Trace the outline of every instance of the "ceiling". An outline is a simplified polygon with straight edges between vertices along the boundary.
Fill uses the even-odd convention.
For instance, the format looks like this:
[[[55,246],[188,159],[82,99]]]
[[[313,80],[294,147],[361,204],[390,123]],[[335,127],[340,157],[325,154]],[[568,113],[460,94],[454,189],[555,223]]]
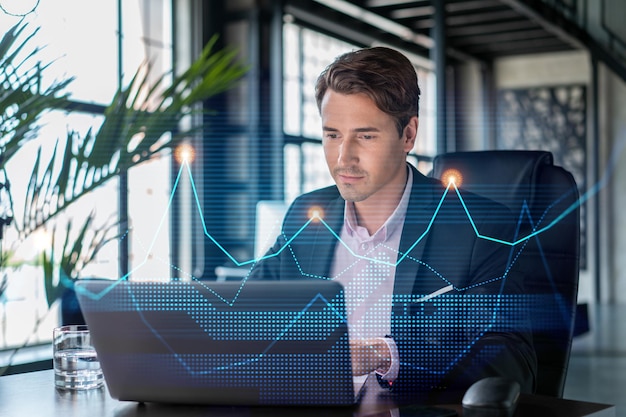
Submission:
[[[547,53],[577,49],[581,47],[573,37],[569,35],[529,4],[541,5],[542,1],[504,0],[445,0],[445,29],[448,55],[451,59],[489,61],[498,57],[522,54]],[[356,37],[378,39],[410,49],[423,56],[428,56],[434,44],[435,12],[435,0],[410,1],[406,0],[317,0],[308,2],[293,2],[296,13],[308,12],[314,15],[314,20],[323,21],[336,26],[327,28],[335,32],[343,30],[346,37]]]

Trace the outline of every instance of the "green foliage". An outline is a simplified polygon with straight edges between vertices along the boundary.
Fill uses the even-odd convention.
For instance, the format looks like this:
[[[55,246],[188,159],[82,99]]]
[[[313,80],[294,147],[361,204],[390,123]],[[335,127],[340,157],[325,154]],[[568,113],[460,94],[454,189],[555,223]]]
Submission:
[[[63,288],[72,286],[72,281],[84,267],[94,259],[99,250],[109,242],[121,237],[114,233],[117,229],[117,222],[110,222],[100,226],[94,226],[95,213],[91,212],[80,226],[77,235],[74,237],[74,228],[71,220],[66,224],[64,238],[60,253],[56,253],[57,241],[56,227],[53,229],[49,256],[44,250],[41,261],[44,272],[44,279],[46,298],[49,306],[61,295]]]
[[[36,59],[40,49],[35,48],[28,52],[31,43],[38,30],[25,35],[26,24],[18,23],[7,31],[0,42],[0,169],[27,141],[31,140],[37,136],[37,125],[40,115],[50,108],[64,108],[67,104],[67,95],[62,92],[73,79],[70,78],[53,83],[42,91],[41,87],[43,73],[51,63],[43,64]]]
[[[139,69],[128,86],[119,90],[105,111],[104,121],[97,132],[89,130],[84,137],[70,130],[64,140],[64,152],[60,155],[58,143],[49,162],[43,168],[39,152],[32,171],[27,192],[27,203],[24,208],[24,222],[22,233],[29,234],[48,221],[84,195],[131,167],[150,159],[164,150],[174,148],[192,132],[179,130],[180,123],[183,118],[194,113],[193,106],[232,87],[246,72],[247,68],[237,63],[235,50],[212,51],[217,39],[215,36],[207,45],[201,55],[183,74],[173,77],[171,85],[164,87],[169,74],[162,75],[152,86],[149,81],[150,71],[149,65]],[[56,157],[62,158],[60,172],[54,173]]]
[[[148,160],[163,152],[174,148],[193,132],[181,129],[181,121],[199,112],[204,101],[233,87],[249,69],[237,61],[237,51],[232,49],[214,50],[218,37],[214,37],[188,69],[181,74],[165,74],[155,77],[148,62],[138,69],[128,86],[120,88],[104,112],[104,119],[99,128],[82,135],[69,128],[66,137],[58,138],[51,156],[45,160],[40,146],[30,175],[20,223],[11,225],[18,231],[19,240],[23,241],[37,229],[47,227],[53,229],[53,243],[48,253],[43,254],[41,260],[44,271],[48,304],[59,296],[59,284],[76,278],[83,267],[94,259],[99,250],[108,242],[118,237],[112,232],[118,224],[114,222],[98,226],[94,224],[95,213],[91,213],[77,228],[70,220],[62,233],[63,244],[60,251],[55,249],[56,242],[60,242],[55,222],[58,215],[84,196],[130,168]],[[32,32],[24,37],[25,24],[20,23],[9,30],[0,43],[0,171],[25,142],[36,137],[39,116],[49,109],[67,109],[68,97],[62,92],[72,79],[62,80],[40,92],[40,87],[43,73],[50,64],[42,65],[35,61],[39,48],[34,48],[20,61],[18,57],[24,55],[37,31]]]

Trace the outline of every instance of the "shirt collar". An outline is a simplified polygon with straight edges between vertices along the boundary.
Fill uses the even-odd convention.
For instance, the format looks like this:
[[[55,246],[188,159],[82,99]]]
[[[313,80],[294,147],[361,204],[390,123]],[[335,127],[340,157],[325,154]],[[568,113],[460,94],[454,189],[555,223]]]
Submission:
[[[391,215],[380,228],[374,234],[370,236],[366,228],[358,225],[354,206],[354,202],[345,202],[344,228],[351,237],[357,238],[362,241],[370,240],[376,243],[384,242],[390,236],[403,225],[413,184],[413,172],[407,163],[408,173],[404,191],[399,204]]]

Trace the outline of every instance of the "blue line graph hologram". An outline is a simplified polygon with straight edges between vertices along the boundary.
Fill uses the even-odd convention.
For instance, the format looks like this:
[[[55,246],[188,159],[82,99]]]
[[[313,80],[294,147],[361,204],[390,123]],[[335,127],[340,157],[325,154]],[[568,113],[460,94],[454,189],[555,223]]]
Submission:
[[[205,375],[222,372],[250,365],[272,355],[278,355],[272,350],[278,343],[284,341],[330,340],[328,349],[333,349],[336,343],[345,343],[330,334],[340,325],[347,325],[346,313],[336,307],[344,298],[330,300],[319,292],[311,298],[294,302],[294,306],[304,306],[285,314],[274,310],[267,306],[256,306],[264,311],[251,313],[245,305],[234,311],[219,300],[211,300],[197,291],[205,287],[196,282],[176,282],[174,287],[164,288],[163,283],[119,281],[123,287],[116,294],[126,294],[125,298],[111,298],[111,294],[87,304],[92,309],[109,313],[122,310],[137,313],[141,321],[152,335],[160,342],[182,368],[191,375]],[[456,365],[483,335],[496,326],[496,315],[500,309],[513,309],[509,313],[515,317],[515,309],[524,308],[518,297],[476,295],[468,297],[442,295],[430,302],[435,308],[435,312],[409,317],[396,317],[399,325],[422,328],[431,336],[436,333],[444,333],[448,335],[445,339],[449,344],[443,352],[441,347],[433,346],[429,348],[417,344],[414,349],[426,352],[420,363],[405,362],[404,365],[436,375],[443,375]],[[191,361],[185,352],[178,350],[167,341],[167,334],[185,332],[188,327],[168,328],[164,321],[154,317],[148,319],[147,314],[156,312],[181,312],[194,322],[193,333],[202,333],[210,340],[248,340],[264,346],[244,359],[233,360],[238,355],[222,355],[209,361]],[[462,335],[458,331],[458,312],[470,308],[477,312],[468,323],[464,323]],[[221,327],[225,321],[219,321],[219,310],[231,316],[226,322],[239,324],[236,328]],[[417,305],[412,297],[400,296],[393,302],[413,306]],[[315,306],[316,314],[306,317]],[[246,333],[250,328],[254,328],[254,334]],[[256,282],[257,288],[265,283]],[[102,321],[109,322],[105,315]],[[422,341],[429,338],[417,338]],[[212,353],[206,352],[209,358]]]
[[[200,218],[204,235],[231,261],[238,267],[247,266],[252,266],[263,260],[278,256],[295,240],[299,237],[302,232],[314,222],[319,222],[327,229],[340,244],[344,245],[355,259],[361,259],[380,264],[396,267],[407,258],[412,249],[416,247],[429,232],[450,190],[453,189],[462,205],[468,220],[478,238],[513,247],[528,241],[555,226],[593,194],[599,191],[599,187],[594,187],[582,196],[573,204],[568,207],[553,220],[545,226],[538,228],[541,220],[537,222],[532,232],[513,241],[499,239],[481,234],[476,225],[470,211],[454,181],[449,182],[423,234],[410,246],[408,250],[401,254],[395,262],[390,262],[356,254],[342,240],[320,215],[319,211],[315,211],[309,219],[292,236],[288,238],[283,246],[276,252],[247,260],[239,261],[216,240],[208,230],[192,172],[188,163],[183,161],[178,172],[165,210],[153,237],[147,248],[146,253],[148,253],[154,245],[160,230],[169,211],[180,182],[183,170],[187,171],[194,198],[195,205]],[[119,277],[119,280],[125,280],[141,267],[147,261],[147,257],[126,275]],[[72,283],[67,278],[63,283],[71,287]],[[548,206],[542,216],[543,219],[552,206]],[[499,277],[493,277],[497,279],[505,278],[506,273]],[[99,294],[92,294],[88,295],[97,298]],[[466,288],[454,288],[459,292]],[[449,282],[445,277],[441,277],[444,281]],[[331,279],[331,277],[321,277],[319,278]],[[525,211],[525,206],[520,210]],[[193,279],[192,275],[186,274]]]
[[[418,259],[408,255],[429,233],[450,191],[454,191],[460,202],[468,221],[477,237],[511,247],[508,266],[502,275],[473,285],[478,286],[500,280],[504,282],[512,265],[516,262],[527,242],[533,238],[538,239],[539,235],[553,227],[581,204],[582,198],[562,212],[552,221],[543,227],[539,227],[553,205],[548,207],[538,221],[534,222],[525,202],[520,212],[517,230],[519,234],[522,218],[527,218],[532,226],[532,232],[524,236],[516,236],[514,241],[506,241],[481,234],[459,190],[453,181],[448,184],[424,232],[404,253],[398,253],[397,262],[388,262],[371,257],[356,255],[341,239],[326,222],[319,212],[310,217],[285,243],[278,252],[243,261],[239,261],[220,244],[207,229],[206,223],[201,204],[189,165],[184,161],[176,177],[166,209],[150,242],[147,246],[148,250],[155,244],[158,233],[162,227],[179,185],[183,169],[187,170],[196,208],[202,224],[203,234],[237,266],[254,266],[257,262],[279,255],[313,223],[319,223],[328,230],[338,242],[346,247],[356,260],[364,260],[396,267],[402,261],[418,262],[425,266],[456,292],[461,292],[471,287],[455,287],[450,280],[437,272],[435,268]],[[444,374],[459,361],[486,332],[493,328],[498,314],[504,310],[514,311],[524,300],[507,298],[501,294],[495,294],[489,299],[472,299],[471,308],[476,309],[482,308],[484,320],[473,322],[473,338],[460,340],[450,340],[451,344],[456,343],[456,349],[450,349],[450,355],[437,357],[438,366],[426,366],[415,363],[404,363],[406,366],[436,374]],[[167,342],[153,326],[135,301],[135,307],[143,322],[150,330],[188,371],[197,374],[221,371],[235,367],[244,366],[261,359],[299,320],[306,311],[287,324],[273,341],[269,342],[266,349],[258,356],[221,366],[198,371],[189,364],[183,355],[179,355]],[[439,310],[444,311],[454,308],[470,308],[447,295],[446,291],[430,297],[426,294],[417,300],[423,304],[429,302]],[[217,299],[210,303],[217,302],[228,307],[234,307],[241,292],[247,284],[247,277],[240,282],[238,291],[231,297],[227,297],[213,290],[210,283],[200,281],[190,275],[193,281],[202,286]],[[146,259],[132,271],[113,282],[101,292],[95,293],[90,292],[81,287],[76,287],[81,295],[97,301],[106,296],[112,290],[129,279],[131,274],[145,263]],[[439,326],[443,331],[447,331],[446,320],[434,314],[415,325],[427,325],[430,329]],[[330,306],[330,302],[322,297],[315,297],[310,301],[310,305],[321,300]],[[393,302],[415,303],[415,299],[405,299],[401,297]],[[328,280],[332,277],[317,277]],[[302,275],[307,273],[301,270]],[[346,321],[345,317],[339,319]]]

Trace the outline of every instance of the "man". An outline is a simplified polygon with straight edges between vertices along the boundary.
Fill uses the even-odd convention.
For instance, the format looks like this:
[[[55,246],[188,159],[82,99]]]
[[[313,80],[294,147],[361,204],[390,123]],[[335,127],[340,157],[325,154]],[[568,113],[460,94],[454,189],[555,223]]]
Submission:
[[[524,308],[522,278],[515,270],[516,249],[497,241],[515,241],[515,220],[506,209],[475,195],[456,192],[455,188],[424,176],[406,161],[407,154],[413,149],[418,127],[419,86],[414,68],[405,56],[389,48],[376,47],[350,52],[339,57],[318,77],[316,98],[323,125],[323,147],[327,164],[336,185],[300,196],[291,206],[285,217],[282,233],[269,253],[252,271],[251,279],[335,279],[344,285],[354,375],[376,373],[382,383],[399,392],[462,389],[485,376],[502,375],[518,381],[526,392],[533,391],[536,361]]]

